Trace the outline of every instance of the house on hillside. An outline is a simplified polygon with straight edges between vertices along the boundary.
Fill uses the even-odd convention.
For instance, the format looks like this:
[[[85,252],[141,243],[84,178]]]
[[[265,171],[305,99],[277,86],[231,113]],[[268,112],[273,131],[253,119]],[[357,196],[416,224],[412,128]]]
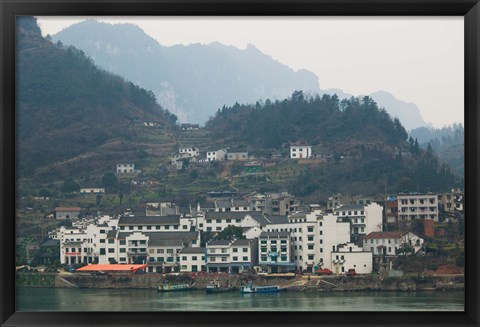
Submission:
[[[116,172],[119,173],[134,173],[135,171],[135,164],[131,163],[123,163],[121,164],[117,164],[116,167]]]
[[[57,220],[74,219],[78,219],[80,212],[81,208],[79,207],[56,207],[55,210],[55,217]]]
[[[81,194],[100,194],[105,193],[105,188],[81,188],[80,191]]]
[[[227,155],[227,150],[225,149],[212,149],[206,151],[206,161],[210,162],[213,161],[224,161]]]
[[[197,130],[200,128],[199,124],[192,124],[188,123],[184,123],[180,125],[180,127],[182,131]]]
[[[310,158],[312,155],[312,150],[310,145],[291,145],[290,148],[290,157],[291,159],[295,159]]]
[[[232,150],[234,151],[229,151],[227,154],[227,160],[232,161],[232,160],[237,161],[243,161],[248,160],[248,151],[236,150]]]

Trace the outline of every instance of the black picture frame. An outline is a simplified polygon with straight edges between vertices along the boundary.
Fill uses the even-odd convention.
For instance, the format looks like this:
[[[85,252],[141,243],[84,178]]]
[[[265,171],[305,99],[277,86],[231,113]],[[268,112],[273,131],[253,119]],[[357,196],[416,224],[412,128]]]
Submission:
[[[0,178],[1,182],[0,253],[0,322],[2,326],[177,326],[225,325],[248,326],[292,325],[307,326],[353,326],[357,325],[406,326],[479,326],[478,304],[479,294],[478,276],[479,246],[478,204],[480,200],[478,185],[479,157],[479,89],[480,5],[477,0],[303,0],[299,1],[287,0],[145,0],[141,1],[123,0],[90,1],[85,0],[0,0],[1,44],[0,60],[1,64],[1,103]],[[376,15],[395,16],[399,15],[418,16],[465,16],[465,128],[466,132],[465,153],[466,235],[465,256],[465,312],[417,312],[413,313],[387,312],[378,313],[362,312],[317,313],[311,312],[296,313],[288,312],[267,313],[217,312],[213,313],[199,312],[182,313],[170,312],[155,313],[151,312],[34,312],[15,312],[15,111],[15,19],[16,15],[73,15],[77,16],[138,15],[220,15],[279,16],[299,15]]]

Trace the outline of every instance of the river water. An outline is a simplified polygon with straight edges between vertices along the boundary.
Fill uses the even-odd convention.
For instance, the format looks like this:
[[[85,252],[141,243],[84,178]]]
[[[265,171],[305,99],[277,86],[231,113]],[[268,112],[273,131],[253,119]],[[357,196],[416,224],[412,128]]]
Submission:
[[[171,293],[160,293],[155,290],[125,289],[71,289],[49,288],[17,288],[16,305],[16,311],[375,311],[464,311],[464,292],[457,291],[439,292],[353,292],[343,293],[305,292],[286,292],[270,294],[243,295],[236,292],[213,294],[207,294],[203,291],[194,291]]]

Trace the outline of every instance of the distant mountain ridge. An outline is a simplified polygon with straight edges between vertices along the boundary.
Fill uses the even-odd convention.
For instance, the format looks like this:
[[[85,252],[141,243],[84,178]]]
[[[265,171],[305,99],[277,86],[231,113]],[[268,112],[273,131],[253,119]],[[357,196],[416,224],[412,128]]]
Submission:
[[[201,44],[177,45],[169,47],[163,46],[137,26],[132,24],[119,24],[113,25],[92,20],[87,20],[71,26],[52,36],[53,40],[73,45],[82,50],[93,59],[96,64],[154,92],[160,104],[176,114],[181,122],[205,123],[219,108],[237,103],[254,103],[258,100],[271,100],[288,98],[295,90],[301,90],[305,93],[338,94],[339,98],[348,98],[352,96],[339,89],[321,91],[319,84],[319,78],[312,72],[305,70],[295,71],[258,50],[254,45],[249,45],[244,50],[214,42],[207,45]],[[380,106],[385,108],[392,117],[398,117],[407,130],[426,125],[417,107],[413,104],[399,100],[386,91],[379,91],[370,95]]]
[[[166,47],[161,45],[146,34],[137,26],[129,24],[112,25],[88,20],[74,25],[52,36],[53,40],[72,45],[84,51],[100,66],[153,91],[161,105],[175,113],[181,121],[187,122],[204,123],[219,108],[226,104],[254,102],[260,99],[273,98],[284,98],[297,89],[318,92],[318,79],[314,74],[304,70],[296,72],[261,52],[252,45],[243,50],[215,42],[208,45],[196,44]]]

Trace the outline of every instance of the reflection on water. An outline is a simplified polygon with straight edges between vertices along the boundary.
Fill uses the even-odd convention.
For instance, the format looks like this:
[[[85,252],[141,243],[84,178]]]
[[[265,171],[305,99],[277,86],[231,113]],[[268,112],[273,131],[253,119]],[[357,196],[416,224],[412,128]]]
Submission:
[[[464,311],[464,292],[369,292],[323,293],[313,292],[307,293],[291,292],[256,294],[240,294],[236,292],[212,294],[207,294],[203,291],[160,293],[154,290],[104,289],[61,289],[17,288],[17,311],[376,311]]]

